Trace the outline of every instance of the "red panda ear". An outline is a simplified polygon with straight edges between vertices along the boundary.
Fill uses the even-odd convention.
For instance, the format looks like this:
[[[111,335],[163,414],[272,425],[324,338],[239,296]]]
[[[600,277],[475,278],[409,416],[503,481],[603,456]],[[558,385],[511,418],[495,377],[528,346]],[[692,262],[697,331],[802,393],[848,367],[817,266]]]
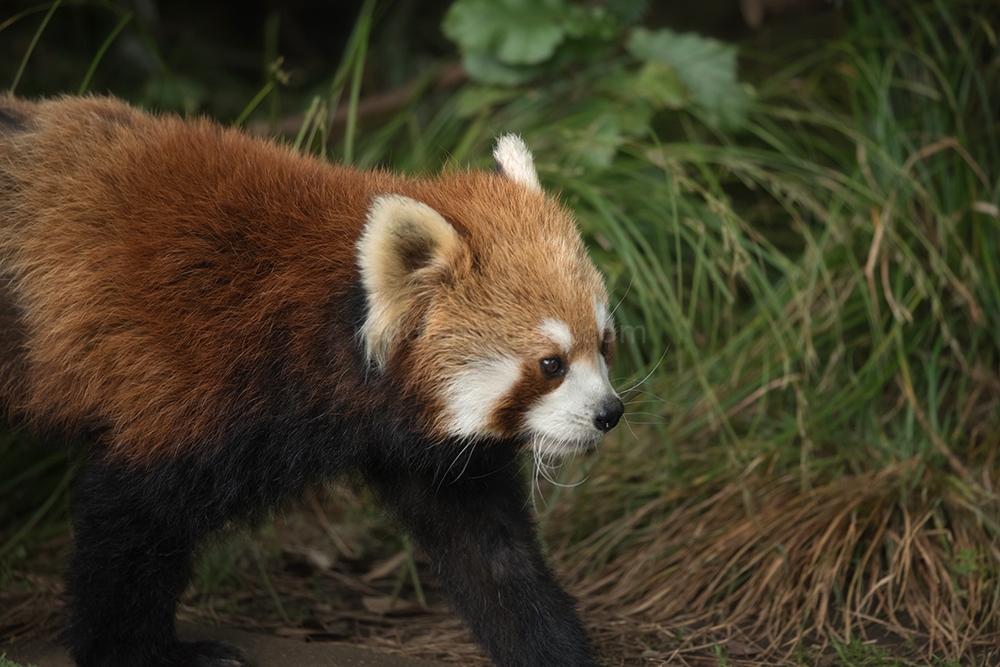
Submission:
[[[454,227],[435,210],[423,203],[400,195],[381,195],[374,199],[369,210],[364,230],[357,244],[357,260],[368,306],[367,317],[361,329],[367,357],[379,367],[384,366],[395,343],[407,321],[418,306],[419,299],[427,293],[427,282],[440,275],[451,265],[461,248],[461,241]]]
[[[509,134],[498,137],[493,153],[498,171],[505,177],[530,189],[537,191],[542,191],[535,168],[532,155],[522,139],[518,135]]]

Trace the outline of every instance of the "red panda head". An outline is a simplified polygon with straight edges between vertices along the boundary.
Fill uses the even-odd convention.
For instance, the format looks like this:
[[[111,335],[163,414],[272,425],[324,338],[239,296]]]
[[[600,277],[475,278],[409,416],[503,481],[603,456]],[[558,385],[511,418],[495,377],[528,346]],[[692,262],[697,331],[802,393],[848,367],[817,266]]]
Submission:
[[[603,281],[587,255],[572,217],[556,202],[541,191],[530,153],[518,137],[500,137],[495,152],[499,174],[464,173],[402,187],[402,192],[375,196],[358,247],[357,259],[368,310],[359,334],[370,363],[382,372],[398,374],[423,404],[434,437],[467,439],[514,438],[524,440],[539,456],[558,457],[593,447],[621,418],[624,407],[607,378],[615,335]]]

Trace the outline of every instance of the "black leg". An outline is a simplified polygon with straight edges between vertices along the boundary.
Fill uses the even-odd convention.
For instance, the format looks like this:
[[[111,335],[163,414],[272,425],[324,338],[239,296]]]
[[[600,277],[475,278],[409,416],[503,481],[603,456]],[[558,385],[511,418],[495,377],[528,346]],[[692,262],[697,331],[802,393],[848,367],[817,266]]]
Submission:
[[[210,517],[211,508],[193,508],[184,499],[184,492],[171,482],[171,476],[90,465],[80,475],[74,507],[75,543],[68,570],[67,607],[68,615],[67,636],[73,656],[80,667],[238,667],[247,663],[237,650],[216,643],[181,644],[177,639],[173,623],[177,601],[189,581],[193,546],[217,522]]]
[[[429,556],[451,602],[497,667],[593,666],[588,640],[576,613],[574,600],[558,586],[539,548],[528,506],[527,490],[514,460],[498,463],[480,461],[468,465],[458,479],[442,480],[431,474],[402,469],[379,468],[365,472],[385,503],[391,506]]]

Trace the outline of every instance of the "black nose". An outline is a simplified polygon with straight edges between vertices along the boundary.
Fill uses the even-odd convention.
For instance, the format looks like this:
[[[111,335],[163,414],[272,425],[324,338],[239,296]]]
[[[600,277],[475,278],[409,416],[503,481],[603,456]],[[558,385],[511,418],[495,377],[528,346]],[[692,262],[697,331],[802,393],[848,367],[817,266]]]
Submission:
[[[616,395],[606,400],[595,417],[594,422],[595,426],[603,432],[608,432],[617,425],[624,412],[624,405]]]

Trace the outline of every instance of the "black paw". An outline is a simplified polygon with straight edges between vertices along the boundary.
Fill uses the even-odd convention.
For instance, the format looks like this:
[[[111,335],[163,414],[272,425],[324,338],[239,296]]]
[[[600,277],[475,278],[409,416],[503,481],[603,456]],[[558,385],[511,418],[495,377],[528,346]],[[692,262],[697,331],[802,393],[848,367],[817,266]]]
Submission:
[[[238,649],[218,642],[201,641],[190,643],[181,643],[176,667],[251,667],[251,663]]]

